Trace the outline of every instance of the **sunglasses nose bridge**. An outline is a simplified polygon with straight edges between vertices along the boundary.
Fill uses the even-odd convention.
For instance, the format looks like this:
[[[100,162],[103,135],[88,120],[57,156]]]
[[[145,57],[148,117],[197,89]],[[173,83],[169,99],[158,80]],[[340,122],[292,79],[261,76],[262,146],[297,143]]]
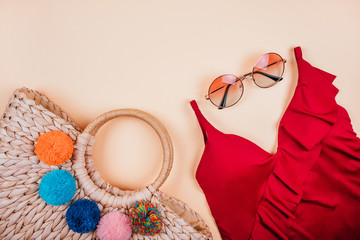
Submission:
[[[245,79],[250,78],[248,79],[253,80],[253,76],[252,72],[248,74],[247,74],[241,78],[240,79],[242,83]]]
[[[252,78],[253,72],[250,72],[238,78],[242,81],[246,79],[247,78],[253,79]]]

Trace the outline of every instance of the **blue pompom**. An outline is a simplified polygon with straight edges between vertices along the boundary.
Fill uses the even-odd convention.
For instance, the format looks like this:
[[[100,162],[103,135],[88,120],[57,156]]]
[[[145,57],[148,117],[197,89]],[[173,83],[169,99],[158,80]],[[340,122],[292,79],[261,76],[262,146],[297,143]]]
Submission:
[[[57,169],[47,173],[41,180],[39,187],[39,194],[42,199],[47,203],[51,205],[58,206],[58,205],[67,204],[73,197],[75,193],[76,189],[76,184],[75,180],[70,172],[65,170]]]
[[[87,199],[82,199],[76,201],[70,205],[66,213],[66,220],[69,228],[75,232],[80,233],[86,233],[90,232],[95,229],[100,219],[100,211],[96,203]]]

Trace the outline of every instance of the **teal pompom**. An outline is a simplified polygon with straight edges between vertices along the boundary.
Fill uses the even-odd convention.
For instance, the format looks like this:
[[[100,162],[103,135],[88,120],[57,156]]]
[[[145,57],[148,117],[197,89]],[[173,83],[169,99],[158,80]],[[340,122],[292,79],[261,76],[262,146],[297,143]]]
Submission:
[[[75,193],[76,189],[76,182],[74,178],[71,173],[65,170],[57,169],[47,173],[41,180],[39,187],[39,194],[42,199],[47,203],[51,205],[58,206],[63,204],[67,204],[73,197]]]

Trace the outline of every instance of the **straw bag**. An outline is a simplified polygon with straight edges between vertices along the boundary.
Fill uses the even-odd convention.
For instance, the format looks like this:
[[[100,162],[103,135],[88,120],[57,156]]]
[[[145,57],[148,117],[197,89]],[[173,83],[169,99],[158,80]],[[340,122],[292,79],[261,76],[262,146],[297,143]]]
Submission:
[[[155,118],[149,114],[136,109],[123,109],[111,111],[100,116],[92,122],[82,131],[61,109],[38,92],[23,88],[15,91],[9,102],[0,124],[0,239],[95,239],[99,237],[97,233],[103,218],[108,213],[116,212],[127,218],[132,230],[130,239],[211,239],[211,234],[207,226],[198,214],[192,210],[184,203],[166,195],[158,190],[167,178],[172,167],[173,157],[173,150],[171,140],[164,126]],[[119,116],[131,116],[145,121],[155,130],[161,140],[164,160],[160,174],[153,183],[141,189],[134,191],[123,191],[104,182],[95,168],[91,156],[91,150],[95,135],[99,128],[108,121]],[[44,176],[56,169],[68,170],[76,181],[76,189],[74,195],[68,203],[56,206],[48,204],[44,197],[39,195],[39,186]],[[53,131],[65,133],[74,142],[74,151],[70,159],[59,165],[48,165],[41,161],[35,152],[39,136]],[[70,209],[75,203],[82,201],[95,202],[101,215],[100,221],[96,221],[97,228],[85,233],[74,232],[70,225]],[[137,214],[141,214],[141,203],[152,209],[158,225],[157,233],[141,232],[135,224]],[[149,223],[149,227],[156,226]],[[79,210],[74,212],[79,215]]]

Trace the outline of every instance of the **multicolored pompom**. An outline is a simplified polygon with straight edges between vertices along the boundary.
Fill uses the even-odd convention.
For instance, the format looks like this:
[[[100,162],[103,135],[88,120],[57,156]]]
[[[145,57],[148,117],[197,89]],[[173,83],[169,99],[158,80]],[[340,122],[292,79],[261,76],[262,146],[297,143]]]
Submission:
[[[130,208],[129,215],[131,219],[132,226],[133,232],[148,236],[150,235],[152,236],[159,233],[162,229],[162,217],[160,212],[151,202],[147,201],[143,201],[136,203]]]

